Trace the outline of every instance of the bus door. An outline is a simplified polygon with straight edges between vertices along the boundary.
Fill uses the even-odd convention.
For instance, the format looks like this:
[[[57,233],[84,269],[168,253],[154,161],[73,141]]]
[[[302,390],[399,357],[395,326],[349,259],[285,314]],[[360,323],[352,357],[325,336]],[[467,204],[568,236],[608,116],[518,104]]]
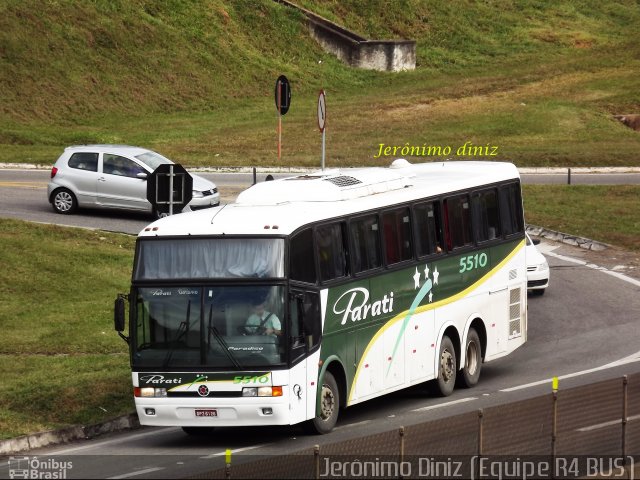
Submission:
[[[291,401],[290,408],[292,424],[314,417],[316,413],[316,398],[318,379],[318,365],[322,327],[320,315],[320,305],[318,293],[296,289],[292,289],[290,294],[289,311],[290,324],[287,335],[289,344],[291,365],[290,376],[290,383]]]

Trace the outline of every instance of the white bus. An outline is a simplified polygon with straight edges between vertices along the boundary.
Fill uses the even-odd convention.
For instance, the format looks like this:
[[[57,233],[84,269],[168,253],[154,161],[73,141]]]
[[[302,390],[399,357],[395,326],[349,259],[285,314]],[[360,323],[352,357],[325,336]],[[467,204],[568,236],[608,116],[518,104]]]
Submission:
[[[340,409],[428,380],[438,394],[448,396],[456,385],[469,388],[478,382],[482,363],[507,355],[527,341],[525,239],[519,172],[512,164],[491,162],[445,162],[413,165],[402,159],[385,168],[329,170],[256,184],[239,195],[236,203],[161,219],[142,230],[137,241],[131,291],[116,300],[115,329],[129,342],[135,402],[141,425],[180,426],[189,434],[217,426],[286,425],[302,423],[320,434],[333,429]],[[128,336],[123,335],[125,298],[130,302]]]

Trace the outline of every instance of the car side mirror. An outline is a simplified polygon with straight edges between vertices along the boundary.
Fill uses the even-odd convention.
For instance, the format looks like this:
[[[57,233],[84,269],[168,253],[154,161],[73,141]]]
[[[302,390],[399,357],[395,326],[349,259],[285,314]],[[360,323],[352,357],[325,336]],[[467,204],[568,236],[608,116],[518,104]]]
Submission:
[[[136,175],[137,178],[145,180],[148,178],[148,174],[144,172],[141,172]]]

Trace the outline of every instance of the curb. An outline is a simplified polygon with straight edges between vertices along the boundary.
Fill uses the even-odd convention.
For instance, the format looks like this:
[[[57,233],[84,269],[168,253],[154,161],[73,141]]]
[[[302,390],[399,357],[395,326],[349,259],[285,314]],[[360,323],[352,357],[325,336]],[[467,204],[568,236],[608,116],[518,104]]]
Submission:
[[[518,167],[519,174],[565,174],[569,172],[576,174],[591,174],[640,173],[640,167],[635,167],[630,166],[626,167]],[[255,170],[258,173],[307,173],[319,171],[320,167],[303,167],[297,166],[283,167],[269,166],[271,167],[229,166],[218,166],[197,167],[185,166],[190,171],[196,172],[227,173],[251,173]],[[14,163],[0,163],[0,169],[29,170],[50,170],[53,164],[46,165],[42,164]],[[342,169],[346,167],[339,167]]]
[[[612,246],[607,244],[590,239],[556,231],[533,225],[527,225],[525,229],[527,233],[536,236],[578,247],[588,250],[595,251],[602,251]]]
[[[0,440],[0,455],[4,455],[31,450],[48,446],[71,442],[77,440],[84,440],[93,438],[108,433],[131,429],[135,429],[140,427],[139,421],[136,413],[132,413],[103,422],[87,426],[76,426],[55,430],[36,433],[5,440]]]

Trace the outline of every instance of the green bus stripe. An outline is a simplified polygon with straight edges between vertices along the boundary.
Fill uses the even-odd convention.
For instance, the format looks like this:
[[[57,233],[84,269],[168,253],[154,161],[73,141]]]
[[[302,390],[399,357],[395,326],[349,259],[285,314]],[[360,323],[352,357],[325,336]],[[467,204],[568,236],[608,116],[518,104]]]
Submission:
[[[347,405],[351,403],[355,385],[363,363],[364,359],[373,345],[383,333],[401,319],[406,319],[397,338],[394,353],[399,345],[400,338],[404,331],[409,320],[414,313],[420,313],[452,303],[464,297],[481,285],[503,268],[505,264],[513,258],[525,245],[524,238],[509,254],[492,269],[470,286],[456,294],[442,300],[417,308],[413,307],[420,303],[429,290],[431,285],[426,289],[428,282],[422,287],[411,306],[409,310],[400,313],[385,323],[376,333],[372,338],[365,349],[359,361],[350,390],[349,396]],[[423,292],[425,289],[423,297],[417,300]]]

